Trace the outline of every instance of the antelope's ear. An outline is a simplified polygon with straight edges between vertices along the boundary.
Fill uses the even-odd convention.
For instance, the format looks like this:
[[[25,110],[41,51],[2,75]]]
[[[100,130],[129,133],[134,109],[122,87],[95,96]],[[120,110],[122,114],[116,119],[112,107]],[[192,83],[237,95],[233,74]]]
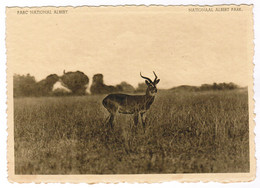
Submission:
[[[160,80],[159,78],[158,80],[156,80],[155,84],[158,84]]]
[[[146,80],[145,81],[146,85],[148,85],[149,87],[150,83]]]

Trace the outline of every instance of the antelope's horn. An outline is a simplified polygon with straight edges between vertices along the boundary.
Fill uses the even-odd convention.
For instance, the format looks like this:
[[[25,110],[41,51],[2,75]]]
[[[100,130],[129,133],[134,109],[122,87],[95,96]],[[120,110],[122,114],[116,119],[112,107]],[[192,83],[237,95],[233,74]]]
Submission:
[[[140,71],[140,76],[145,79],[149,81],[151,83],[152,83],[151,79],[150,79],[147,77],[142,76],[141,72]]]
[[[63,74],[65,74],[65,70],[63,70]]]
[[[158,77],[157,76],[155,72],[153,70],[153,72],[155,76],[154,83],[156,81]]]

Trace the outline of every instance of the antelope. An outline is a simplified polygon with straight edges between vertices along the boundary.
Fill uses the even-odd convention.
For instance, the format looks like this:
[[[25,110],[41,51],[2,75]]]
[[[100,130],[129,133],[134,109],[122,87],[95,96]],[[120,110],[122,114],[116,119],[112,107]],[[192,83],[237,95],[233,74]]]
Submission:
[[[145,114],[147,110],[149,110],[150,107],[154,101],[157,90],[156,85],[159,83],[160,79],[157,79],[157,76],[153,70],[153,72],[155,77],[154,81],[147,77],[142,76],[141,72],[140,71],[140,76],[144,79],[147,86],[146,93],[145,95],[138,95],[116,94],[110,94],[104,98],[102,103],[109,113],[110,113],[107,119],[110,126],[113,128],[113,124],[114,118],[117,113],[128,114],[133,114],[134,116],[134,124],[137,125],[138,123],[139,115],[141,116],[142,124],[142,125],[145,131],[145,121],[146,117]]]

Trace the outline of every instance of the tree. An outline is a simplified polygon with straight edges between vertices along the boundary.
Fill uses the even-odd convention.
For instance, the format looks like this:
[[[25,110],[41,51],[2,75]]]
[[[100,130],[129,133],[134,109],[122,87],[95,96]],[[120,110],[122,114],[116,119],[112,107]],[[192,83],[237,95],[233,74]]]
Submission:
[[[136,91],[137,92],[145,92],[147,88],[147,85],[144,83],[139,83],[137,88]]]
[[[227,86],[228,88],[229,89],[235,89],[239,88],[239,86],[231,82],[230,83],[229,82]]]
[[[66,74],[65,70],[63,76],[60,77],[62,82],[64,85],[66,87],[71,90],[74,95],[82,95],[86,94],[87,84],[89,83],[89,79],[87,75],[86,75],[82,72],[78,71],[74,72],[67,72]]]
[[[118,85],[116,87],[120,89],[121,89],[121,91],[128,93],[134,93],[135,92],[135,88],[131,85],[124,81],[122,82]]]
[[[29,74],[25,75],[21,75],[15,74],[13,77],[13,93],[14,97],[21,97],[30,96],[34,96],[36,91],[36,82],[34,77]]]
[[[101,74],[95,74],[93,77],[92,82],[91,89],[90,87],[91,94],[106,94],[113,93],[117,92],[122,91],[122,87],[118,85],[116,87],[111,85],[108,85],[104,84],[103,77],[103,75]]]
[[[59,80],[59,78],[56,74],[52,74],[46,77],[46,78],[42,80],[37,83],[37,96],[45,96],[50,95],[54,84]]]

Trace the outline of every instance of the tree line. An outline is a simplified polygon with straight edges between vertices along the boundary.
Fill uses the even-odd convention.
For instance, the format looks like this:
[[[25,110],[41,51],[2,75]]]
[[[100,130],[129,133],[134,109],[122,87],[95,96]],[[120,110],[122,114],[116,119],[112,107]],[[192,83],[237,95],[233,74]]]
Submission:
[[[14,97],[28,97],[33,96],[37,97],[42,96],[56,96],[79,95],[85,95],[90,94],[86,92],[89,83],[89,79],[87,75],[80,71],[70,72],[66,72],[64,71],[62,76],[58,76],[57,74],[50,74],[44,79],[37,82],[34,76],[29,74],[25,75],[14,74],[13,79],[13,91]],[[128,83],[124,81],[119,84],[114,86],[104,84],[103,74],[94,74],[92,81],[92,85],[90,86],[90,90],[91,94],[106,94],[116,92],[134,93],[139,92],[143,92],[147,89],[145,83],[139,83],[137,89]]]
[[[223,83],[204,84],[203,84],[200,86],[195,86],[183,85],[176,87],[170,89],[170,90],[181,91],[202,91],[219,90],[230,90],[239,89],[240,87],[234,83],[232,82],[227,83],[223,82]]]

